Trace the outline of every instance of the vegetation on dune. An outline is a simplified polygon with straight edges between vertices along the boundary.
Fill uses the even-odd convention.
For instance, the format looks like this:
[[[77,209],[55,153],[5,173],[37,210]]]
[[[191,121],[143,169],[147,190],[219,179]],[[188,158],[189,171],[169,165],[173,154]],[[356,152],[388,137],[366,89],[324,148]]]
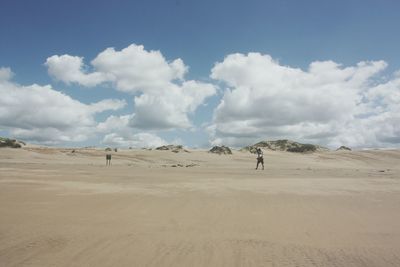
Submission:
[[[347,151],[351,151],[352,150],[348,147],[344,146],[340,146],[337,150],[338,151],[343,150]]]
[[[250,146],[245,147],[240,150],[243,151],[248,151],[252,153],[256,153],[256,150],[258,147],[275,151],[284,151],[301,153],[312,152],[323,150],[327,150],[327,149],[320,146],[315,145],[311,144],[304,144],[289,140],[285,139],[281,139],[283,140],[269,141],[262,141]]]
[[[309,144],[300,144],[299,146],[295,147],[288,148],[287,151],[292,152],[304,153],[307,152],[314,152],[318,149],[317,148],[315,145]]]
[[[25,143],[21,141],[18,141],[14,139],[4,138],[5,137],[0,137],[0,147],[6,147],[17,148],[21,148],[23,144],[24,146],[25,144]]]
[[[230,148],[225,146],[215,146],[209,150],[209,153],[213,153],[221,155],[222,154],[232,154],[232,152]]]
[[[158,147],[157,146],[156,150],[168,150],[175,153],[185,152],[189,152],[188,150],[184,149],[182,145],[166,145]]]

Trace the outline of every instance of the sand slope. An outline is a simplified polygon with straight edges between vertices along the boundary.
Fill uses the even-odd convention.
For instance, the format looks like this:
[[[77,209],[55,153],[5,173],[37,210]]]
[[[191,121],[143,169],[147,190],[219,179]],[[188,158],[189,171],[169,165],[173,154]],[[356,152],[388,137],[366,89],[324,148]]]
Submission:
[[[281,152],[265,152],[266,170],[255,171],[255,156],[248,153],[236,152],[230,156],[210,154],[204,151],[192,151],[188,153],[174,153],[167,151],[123,150],[113,154],[112,167],[105,167],[105,151],[92,149],[55,149],[30,147],[22,149],[0,149],[0,266],[400,266],[400,150],[349,152],[345,151],[317,153],[304,155]]]

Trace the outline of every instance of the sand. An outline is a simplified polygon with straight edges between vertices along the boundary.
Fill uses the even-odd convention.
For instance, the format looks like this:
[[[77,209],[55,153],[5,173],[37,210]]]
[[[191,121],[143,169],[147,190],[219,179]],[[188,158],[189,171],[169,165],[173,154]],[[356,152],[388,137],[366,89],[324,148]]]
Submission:
[[[348,266],[400,266],[400,150],[377,150],[353,152],[343,151],[305,154],[265,151],[265,171],[255,170],[255,156],[248,153],[235,151],[233,155],[216,155],[201,151],[174,153],[167,151],[123,150],[113,153],[112,166],[105,167],[105,151],[93,149],[77,149],[73,154],[71,149],[28,147],[21,149],[0,149],[0,266]]]

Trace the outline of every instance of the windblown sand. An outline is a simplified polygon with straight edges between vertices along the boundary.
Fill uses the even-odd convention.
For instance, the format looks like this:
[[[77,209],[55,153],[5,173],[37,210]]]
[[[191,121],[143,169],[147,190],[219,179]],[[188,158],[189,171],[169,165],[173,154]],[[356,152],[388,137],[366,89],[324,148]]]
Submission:
[[[210,154],[204,151],[192,151],[188,153],[174,153],[167,151],[123,150],[113,154],[111,167],[105,167],[105,151],[91,149],[57,149],[30,147],[21,149],[0,149],[0,266],[305,266],[400,266],[400,151],[325,152],[306,155],[281,152],[265,152],[266,170],[255,170],[255,155],[236,151],[230,156]]]

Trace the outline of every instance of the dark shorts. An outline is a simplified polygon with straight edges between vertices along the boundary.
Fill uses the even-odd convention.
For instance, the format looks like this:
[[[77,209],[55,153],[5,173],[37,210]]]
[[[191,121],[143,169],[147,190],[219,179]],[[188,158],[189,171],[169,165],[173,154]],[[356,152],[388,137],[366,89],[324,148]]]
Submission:
[[[262,156],[261,158],[257,158],[257,163],[260,163],[264,164],[264,161]]]

